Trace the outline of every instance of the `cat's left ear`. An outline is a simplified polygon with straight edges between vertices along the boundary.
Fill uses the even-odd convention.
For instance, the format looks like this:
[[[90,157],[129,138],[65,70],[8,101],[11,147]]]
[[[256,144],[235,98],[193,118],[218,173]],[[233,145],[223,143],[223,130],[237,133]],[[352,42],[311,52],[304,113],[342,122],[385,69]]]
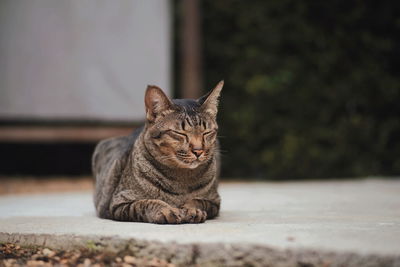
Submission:
[[[148,85],[145,95],[145,99],[146,115],[147,119],[149,122],[153,122],[156,118],[163,114],[165,114],[169,111],[173,110],[173,104],[171,101],[159,87],[152,85]]]
[[[220,94],[224,84],[223,80],[218,83],[214,89],[213,89],[208,93],[197,100],[201,105],[202,110],[209,113],[213,116],[216,117],[218,110],[218,106]]]

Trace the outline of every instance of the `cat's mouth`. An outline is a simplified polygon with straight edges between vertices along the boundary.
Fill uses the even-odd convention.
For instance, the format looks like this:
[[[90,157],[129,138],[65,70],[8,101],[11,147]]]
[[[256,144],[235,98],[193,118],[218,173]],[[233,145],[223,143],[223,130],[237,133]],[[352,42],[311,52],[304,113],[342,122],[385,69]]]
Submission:
[[[190,158],[184,157],[184,158],[177,156],[176,157],[181,165],[182,165],[186,168],[193,169],[198,167],[202,162],[203,161],[199,158],[193,157],[195,158]]]

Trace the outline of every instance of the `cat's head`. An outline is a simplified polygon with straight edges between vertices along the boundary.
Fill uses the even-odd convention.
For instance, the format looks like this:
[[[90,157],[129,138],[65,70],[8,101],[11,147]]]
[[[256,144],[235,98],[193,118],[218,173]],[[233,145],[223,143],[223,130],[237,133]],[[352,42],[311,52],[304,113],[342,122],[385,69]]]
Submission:
[[[216,121],[216,117],[218,108],[218,101],[223,85],[222,80],[214,89],[204,96],[196,100],[188,99],[180,99],[170,100],[158,86],[148,86],[145,96],[146,117],[147,121],[145,131],[145,144],[149,151],[157,161],[167,166],[178,168],[184,168],[193,169],[210,160],[214,155],[216,144],[218,126]]]

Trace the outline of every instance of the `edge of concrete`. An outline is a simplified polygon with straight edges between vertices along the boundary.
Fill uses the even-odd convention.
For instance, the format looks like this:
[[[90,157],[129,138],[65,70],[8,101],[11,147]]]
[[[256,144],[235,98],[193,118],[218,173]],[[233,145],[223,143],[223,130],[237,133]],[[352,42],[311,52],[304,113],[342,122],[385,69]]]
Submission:
[[[199,243],[186,244],[170,243],[132,239],[124,239],[117,236],[112,237],[61,235],[4,233],[0,232],[0,243],[14,243],[24,246],[31,246],[46,247],[54,249],[64,249],[83,248],[97,250],[106,250],[117,253],[123,251],[138,257],[157,258],[169,261],[179,266],[283,266],[400,266],[400,255],[393,255],[361,254],[345,252],[335,252],[301,249],[286,249],[284,250],[266,246],[246,244]]]

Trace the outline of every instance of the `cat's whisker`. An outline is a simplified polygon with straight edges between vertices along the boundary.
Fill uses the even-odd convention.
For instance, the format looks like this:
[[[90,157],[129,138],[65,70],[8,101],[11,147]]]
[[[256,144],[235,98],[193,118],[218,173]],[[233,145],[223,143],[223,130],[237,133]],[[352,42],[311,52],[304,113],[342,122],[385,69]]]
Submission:
[[[157,157],[158,160],[167,161],[175,158],[175,156],[171,155],[165,155],[167,156],[163,156]]]
[[[227,150],[223,150],[219,148],[215,148],[215,152],[220,153],[227,153],[228,151]]]

